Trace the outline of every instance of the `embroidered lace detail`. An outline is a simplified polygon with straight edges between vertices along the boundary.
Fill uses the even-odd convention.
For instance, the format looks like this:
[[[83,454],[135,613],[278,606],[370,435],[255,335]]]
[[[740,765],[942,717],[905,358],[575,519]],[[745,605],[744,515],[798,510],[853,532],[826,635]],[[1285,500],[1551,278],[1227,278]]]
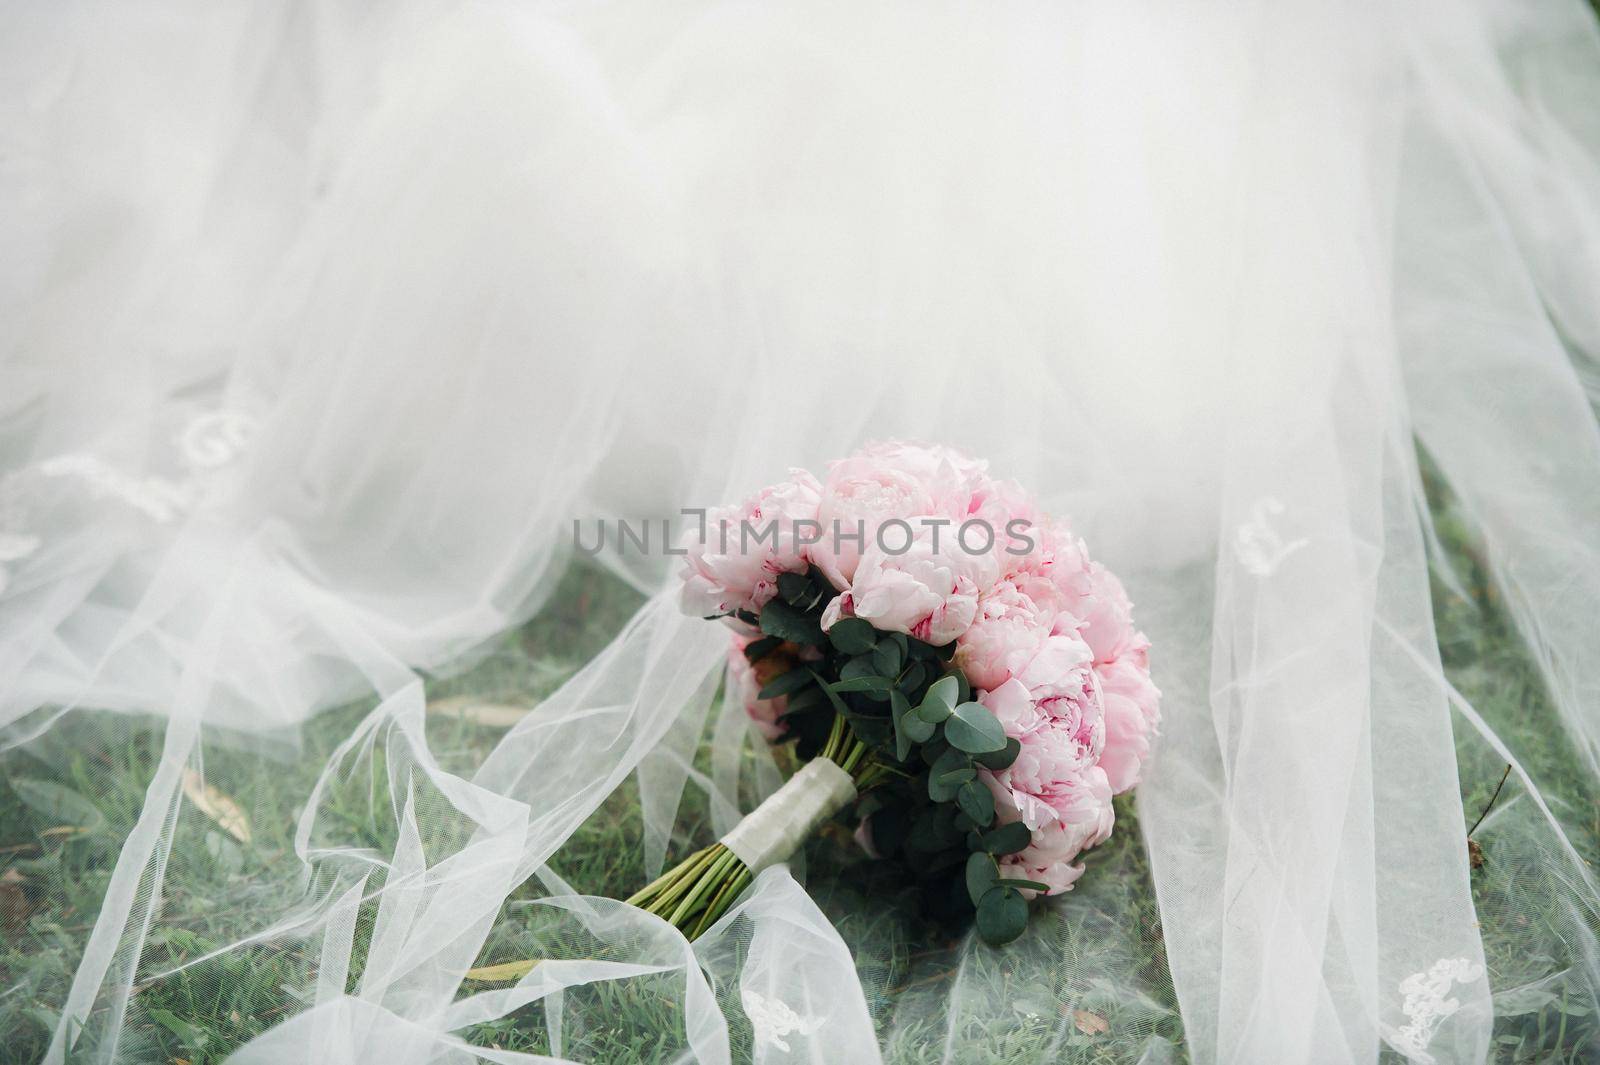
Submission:
[[[219,474],[243,452],[253,431],[254,421],[238,410],[222,409],[194,416],[175,437],[179,458],[189,475],[180,479],[157,476],[133,476],[90,453],[68,453],[42,461],[35,469],[42,477],[70,479],[79,482],[94,497],[118,500],[159,523],[168,523],[181,516],[222,500],[232,489],[231,480]]]
[[[1398,984],[1404,999],[1401,1010],[1410,1020],[1403,1027],[1383,1026],[1383,1034],[1391,1045],[1421,1065],[1431,1065],[1435,1060],[1427,1051],[1441,1023],[1460,1009],[1460,999],[1448,997],[1455,984],[1468,984],[1481,978],[1484,973],[1482,966],[1467,959],[1439,959],[1428,971],[1410,974]]]
[[[234,490],[235,477],[228,469],[243,452],[254,430],[254,420],[240,410],[225,408],[199,414],[186,422],[172,440],[183,477],[135,476],[88,452],[66,452],[0,476],[0,593],[9,585],[15,567],[7,564],[24,562],[41,547],[42,538],[27,530],[41,528],[41,520],[60,495],[44,490],[49,483],[76,485],[92,498],[117,500],[162,525],[225,500]]]
[[[801,1018],[790,1006],[776,998],[767,998],[749,989],[742,989],[741,994],[743,1009],[753,1026],[755,1043],[768,1044],[784,1052],[791,1052],[791,1047],[784,1037],[794,1034],[810,1036],[821,1023],[817,1018]]]
[[[191,508],[193,501],[192,485],[187,482],[178,482],[158,477],[141,478],[129,475],[92,454],[66,454],[46,460],[39,465],[38,472],[45,477],[74,479],[80,482],[93,497],[116,499],[143,513],[155,521],[166,524]]]
[[[197,416],[190,421],[179,436],[178,443],[183,456],[192,469],[213,469],[230,463],[240,455],[253,434],[255,426],[253,420],[238,410],[221,409]]]
[[[1250,508],[1250,519],[1237,527],[1233,547],[1235,557],[1248,572],[1263,578],[1271,576],[1288,557],[1306,546],[1310,541],[1302,537],[1288,542],[1273,526],[1272,519],[1284,513],[1286,508],[1282,502],[1273,497],[1263,497],[1256,500]]]

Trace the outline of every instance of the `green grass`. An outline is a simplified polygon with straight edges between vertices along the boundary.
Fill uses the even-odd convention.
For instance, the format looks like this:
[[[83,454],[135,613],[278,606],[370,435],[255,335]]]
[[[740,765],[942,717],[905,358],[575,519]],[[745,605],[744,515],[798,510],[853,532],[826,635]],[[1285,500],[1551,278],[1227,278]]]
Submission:
[[[923,921],[890,869],[865,859],[836,825],[811,842],[804,854],[807,887],[850,945],[889,1062],[1124,1062],[1136,1060],[1153,1038],[1169,1042],[1180,1061],[1183,1035],[1161,946],[1160,923],[1134,805],[1119,799],[1117,835],[1088,858],[1090,872],[1012,947],[990,950]],[[160,910],[140,964],[122,1049],[127,1061],[211,1063],[301,1009],[315,983],[318,939],[286,933],[170,975],[161,974],[260,928],[261,915],[282,913],[306,896],[291,849],[297,809],[329,754],[371,708],[363,703],[328,712],[307,725],[296,749],[207,736],[206,771],[248,813],[251,842],[237,842],[188,803],[179,819]],[[40,742],[0,758],[0,1062],[32,1062],[43,1053],[124,838],[135,820],[160,752],[161,735],[136,718],[68,715]],[[1590,916],[1573,910],[1547,832],[1514,776],[1478,835],[1487,859],[1472,877],[1493,984],[1500,992],[1494,1062],[1600,1061],[1600,1026],[1593,987],[1578,974],[1532,983],[1573,966],[1598,931]],[[1519,648],[1453,501],[1435,485],[1437,527],[1469,596],[1434,588],[1440,643],[1451,679],[1520,754],[1587,860],[1600,855],[1600,802],[1565,748],[1539,678]],[[639,596],[594,571],[574,570],[547,610],[460,673],[429,681],[430,699],[464,693],[526,706],[549,693],[606,642],[639,603]],[[639,979],[568,991],[562,1051],[571,1058],[608,1062],[667,1060],[682,1048],[680,988],[670,981]],[[638,799],[631,782],[611,795],[556,857],[552,868],[581,891],[621,896],[643,882]],[[510,900],[479,961],[583,955],[591,946],[526,902],[541,894],[536,880]],[[396,818],[369,773],[382,774],[389,757],[380,743],[360,773],[340,783],[326,804],[332,833],[389,854]],[[499,729],[430,714],[428,742],[447,770],[470,772],[502,734]],[[1459,719],[1457,730],[1465,826],[1487,802],[1505,764]],[[461,1034],[476,1044],[533,1052],[550,1050],[543,1004]],[[691,786],[671,844],[678,856],[712,840],[704,799]],[[738,1059],[747,1058],[750,1034],[736,1001],[721,989]],[[423,844],[431,856],[459,843],[461,827],[444,817]],[[351,983],[358,977],[374,907],[367,905],[358,924]],[[90,1057],[98,1029],[91,1023],[79,1056]]]
[[[1579,902],[1569,883],[1571,864],[1518,776],[1513,774],[1495,799],[1507,762],[1458,715],[1454,730],[1466,823],[1470,826],[1494,799],[1494,806],[1472,838],[1482,847],[1484,862],[1471,876],[1491,985],[1496,991],[1494,1062],[1600,1062],[1600,989],[1593,981],[1600,916]],[[1437,577],[1434,583],[1436,627],[1446,675],[1520,761],[1593,876],[1600,854],[1600,782],[1588,778],[1574,754],[1538,672],[1527,656],[1488,573],[1483,546],[1447,489],[1430,475],[1428,484],[1436,530],[1464,596],[1453,593]]]

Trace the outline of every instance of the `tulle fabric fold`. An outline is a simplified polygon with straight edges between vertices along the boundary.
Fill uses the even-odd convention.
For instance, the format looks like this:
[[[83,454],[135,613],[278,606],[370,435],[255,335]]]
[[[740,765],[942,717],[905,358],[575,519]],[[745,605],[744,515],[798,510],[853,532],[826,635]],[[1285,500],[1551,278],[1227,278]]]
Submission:
[[[276,965],[293,1004],[241,1042],[232,1061],[419,1062],[587,1060],[608,1023],[670,1062],[962,1059],[975,1033],[1027,1025],[1053,1060],[1110,1015],[1145,1062],[1480,1062],[1510,995],[1535,985],[1600,1010],[1593,817],[1546,778],[1565,759],[1592,805],[1600,762],[1600,672],[1588,620],[1600,602],[1600,311],[1600,35],[1582,3],[1459,4],[1018,5],[482,4],[20,7],[0,16],[0,353],[0,731],[8,780],[62,782],[129,810],[104,896],[53,995],[48,1060],[146,1061],[147,1000],[181,971],[233,988]],[[567,607],[575,521],[672,518],[889,435],[948,441],[1031,486],[1124,577],[1153,642],[1164,729],[1138,800],[1139,824],[1009,957],[964,941],[896,980],[874,968],[873,900],[809,894],[800,869],[775,868],[701,941],[562,879],[574,832],[609,826],[616,794],[637,794],[637,818],[615,827],[642,877],[662,867],[689,794],[720,833],[781,777],[734,707],[718,702],[724,634],[674,607],[671,556],[609,552],[596,561],[645,596],[619,630],[575,641],[581,662],[483,753],[440,737],[429,703],[497,655],[504,632]],[[1446,679],[1429,573],[1443,564],[1425,487],[1449,495],[1550,694],[1549,728],[1487,716]],[[188,894],[190,854],[233,861],[203,784],[250,804],[271,872],[225,881],[215,917]],[[1481,834],[1525,896],[1474,903],[1462,786],[1509,763],[1512,782]],[[1534,973],[1486,955],[1479,924],[1521,904],[1547,916],[1525,933]],[[76,754],[139,749],[140,795],[74,768]],[[510,984],[465,979],[473,965],[510,956],[543,960]],[[508,1018],[541,1030],[540,1050],[500,1045]],[[1117,926],[1143,891],[1150,924]],[[178,932],[204,939],[174,961]]]

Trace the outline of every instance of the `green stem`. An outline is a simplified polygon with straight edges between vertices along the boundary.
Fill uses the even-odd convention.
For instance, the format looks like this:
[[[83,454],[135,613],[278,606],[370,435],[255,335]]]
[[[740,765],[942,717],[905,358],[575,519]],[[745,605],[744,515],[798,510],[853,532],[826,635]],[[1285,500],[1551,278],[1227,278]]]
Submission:
[[[652,896],[650,904],[644,908],[663,917],[672,911],[684,892],[693,886],[716,855],[717,846],[699,850],[675,871],[657,882],[658,888],[653,893],[648,886],[641,894],[648,893]]]
[[[716,844],[713,850],[719,851],[711,862],[707,870],[687,892],[682,900],[667,920],[680,929],[686,927],[685,922],[695,911],[705,897],[719,882],[720,878],[738,859],[721,844]]]
[[[667,888],[685,874],[703,852],[696,852],[626,900],[629,905],[640,906]]]
[[[750,878],[749,870],[742,863],[735,861],[691,930],[686,933],[691,940],[696,939],[721,918],[733,900],[743,890],[743,886]]]

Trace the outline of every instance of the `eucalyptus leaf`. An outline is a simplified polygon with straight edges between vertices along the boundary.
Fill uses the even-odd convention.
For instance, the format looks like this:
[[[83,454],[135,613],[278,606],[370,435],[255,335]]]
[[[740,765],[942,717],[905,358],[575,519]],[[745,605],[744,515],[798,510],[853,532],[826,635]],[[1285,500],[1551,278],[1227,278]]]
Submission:
[[[864,675],[841,680],[834,683],[830,686],[831,690],[838,693],[861,692],[887,692],[892,684],[890,678],[874,675]]]
[[[933,737],[937,727],[923,719],[915,713],[906,713],[900,720],[902,732],[913,742],[918,744],[925,743]]]
[[[956,784],[948,784],[944,782],[937,776],[930,775],[928,780],[927,791],[930,799],[936,803],[947,803],[954,800],[960,785]]]
[[[981,828],[986,828],[993,822],[995,815],[994,797],[989,788],[979,781],[971,780],[961,785],[956,797],[959,808]]]
[[[1006,855],[1016,853],[1026,848],[1032,842],[1032,833],[1023,822],[1018,821],[1002,825],[984,834],[982,840],[984,850],[995,855]]]
[[[977,905],[976,927],[981,937],[988,943],[995,946],[1002,945],[1019,937],[1026,928],[1028,917],[1027,903],[1014,888],[996,886],[990,888],[981,898]]]
[[[878,642],[871,652],[875,668],[879,674],[893,678],[899,674],[904,660],[904,652],[898,643],[891,639],[883,639]]]
[[[972,902],[976,906],[982,898],[995,884],[999,875],[997,863],[992,856],[980,852],[971,854],[967,860],[965,872],[965,883]]]
[[[943,803],[953,800],[956,796],[956,792],[964,781],[945,779],[949,776],[971,768],[969,758],[960,751],[952,749],[943,753],[930,769],[928,784],[928,795],[934,802]]]
[[[932,684],[924,697],[922,706],[926,706],[930,703],[942,704],[945,708],[954,708],[957,704],[957,698],[960,687],[960,681],[953,675],[942,676]]]
[[[921,662],[913,661],[904,671],[898,680],[897,684],[909,697],[918,691],[926,677],[926,666]]]
[[[850,709],[844,702],[838,693],[834,691],[831,683],[813,669],[809,669],[817,684],[835,711],[841,715],[847,715],[851,713]]]
[[[1010,767],[1020,753],[1020,741],[1014,737],[1007,737],[1006,744],[1000,751],[986,752],[979,753],[974,755],[974,761],[985,768],[995,771],[999,771]]]
[[[931,724],[937,725],[949,718],[952,712],[951,707],[939,700],[928,698],[914,711],[918,717]]]
[[[803,713],[818,709],[828,702],[827,693],[819,687],[813,685],[803,687],[795,694],[789,697],[785,715]],[[811,679],[816,680],[815,674],[811,673]],[[804,672],[810,673],[808,669]]]
[[[870,653],[850,658],[839,670],[839,675],[841,679],[849,680],[864,676],[878,676],[879,672]]]
[[[1024,879],[1010,878],[999,878],[993,883],[997,886],[1011,887],[1021,889],[1025,888],[1043,893],[1049,891],[1049,886],[1043,883]]]
[[[815,677],[809,669],[795,668],[775,678],[762,687],[758,693],[758,698],[764,700],[792,694],[813,683]]]
[[[977,702],[966,702],[955,707],[950,718],[944,725],[944,737],[954,746],[972,755],[1005,750],[1007,738],[1001,725],[988,708]]]
[[[923,807],[916,817],[906,837],[907,847],[927,855],[941,851],[959,842],[962,835],[955,829],[947,807]]]
[[[863,743],[874,747],[886,744],[891,737],[892,731],[891,723],[887,718],[856,714],[850,718],[850,728]]]
[[[778,575],[777,584],[779,594],[792,605],[799,605],[814,598],[815,590],[806,574],[791,572],[783,572]]]
[[[898,690],[891,690],[890,695],[891,714],[894,730],[896,760],[903,762],[908,758],[914,742],[904,727],[904,720],[909,711],[909,704],[905,696]]]
[[[776,636],[792,642],[811,645],[820,645],[824,639],[818,618],[808,615],[780,598],[774,598],[762,609],[759,620],[760,631],[769,636]]]
[[[828,639],[836,649],[842,653],[852,655],[862,654],[872,651],[877,641],[877,633],[868,621],[858,618],[844,618],[834,623],[828,630]]]

